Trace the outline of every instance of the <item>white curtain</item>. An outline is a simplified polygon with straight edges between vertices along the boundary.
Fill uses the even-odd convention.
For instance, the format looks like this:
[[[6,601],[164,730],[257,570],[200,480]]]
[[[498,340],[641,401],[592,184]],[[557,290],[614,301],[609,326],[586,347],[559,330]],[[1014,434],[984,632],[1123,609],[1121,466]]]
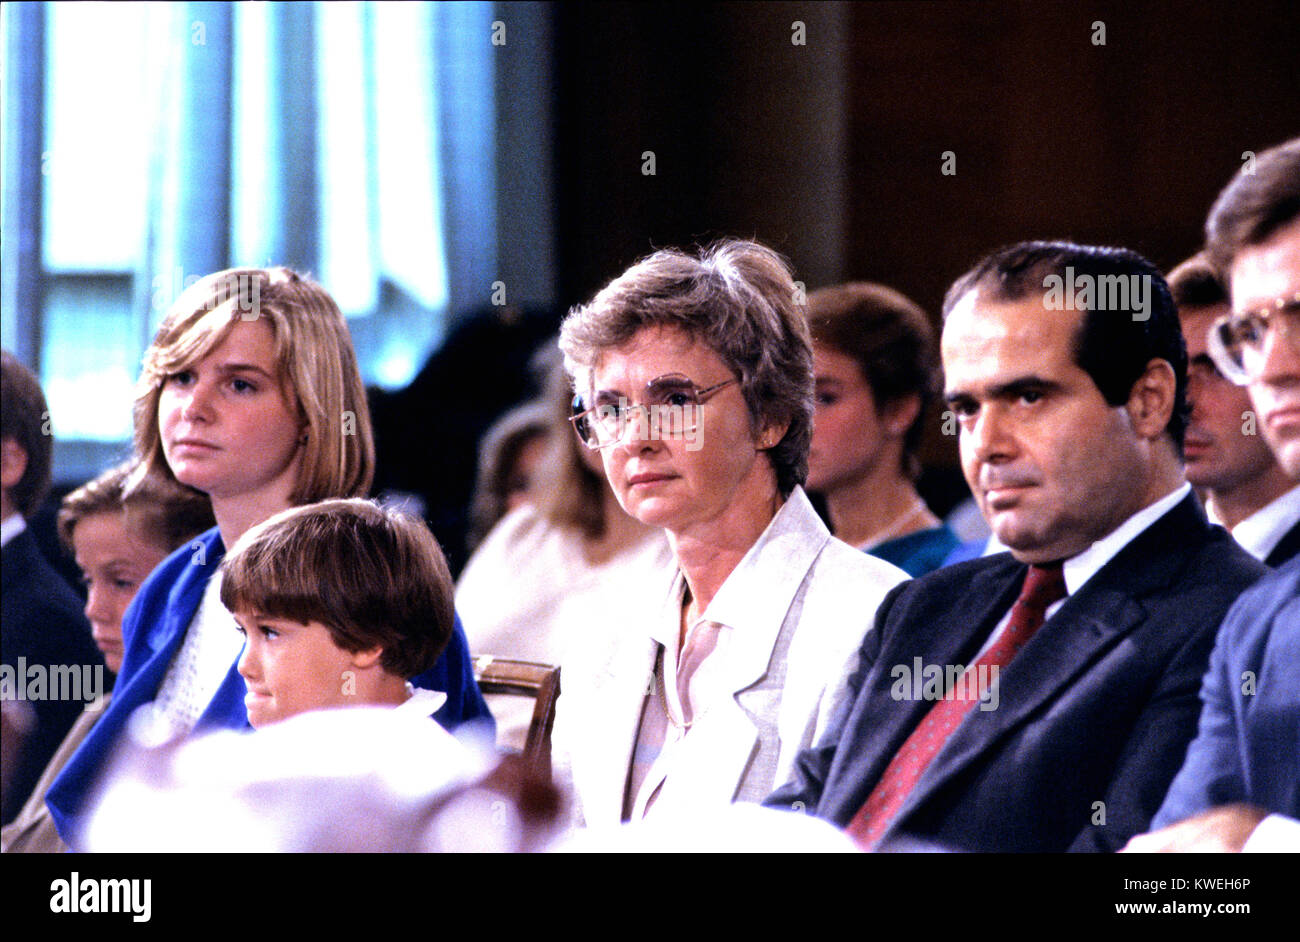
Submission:
[[[12,66],[43,77],[44,105],[39,114],[42,148],[39,193],[13,184],[19,175],[5,173],[5,226],[28,218],[39,233],[40,297],[20,311],[6,299],[4,324],[30,343],[10,342],[40,364],[58,439],[122,443],[129,433],[131,392],[144,348],[173,298],[196,278],[231,265],[285,264],[309,272],[330,290],[348,316],[366,380],[391,388],[407,383],[442,337],[446,318],[487,300],[497,267],[493,7],[491,3],[194,3],[50,4],[20,17],[5,10],[5,49]]]

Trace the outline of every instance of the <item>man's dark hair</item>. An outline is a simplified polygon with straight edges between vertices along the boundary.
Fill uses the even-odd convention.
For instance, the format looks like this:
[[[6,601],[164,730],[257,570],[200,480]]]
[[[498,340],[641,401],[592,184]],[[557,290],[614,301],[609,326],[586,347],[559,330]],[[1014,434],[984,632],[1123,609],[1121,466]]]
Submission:
[[[1054,274],[1065,281],[1087,277],[1093,285],[1108,284],[1103,279],[1138,277],[1148,279],[1148,309],[1139,309],[1133,292],[1124,292],[1128,304],[1091,306],[1085,311],[1075,341],[1074,360],[1090,376],[1108,404],[1115,407],[1127,402],[1133,387],[1151,359],[1163,359],[1172,366],[1176,379],[1174,408],[1166,428],[1180,455],[1189,412],[1186,396],[1188,360],[1184,338],[1169,287],[1155,266],[1137,252],[1122,248],[1086,246],[1064,241],[1029,241],[996,250],[955,281],[945,297],[942,313],[945,319],[962,297],[975,288],[987,289],[994,300],[1011,302],[1048,291],[1047,279]]]
[[[1230,285],[1231,266],[1241,249],[1267,241],[1276,231],[1300,216],[1300,137],[1261,152],[1252,163],[1246,163],[1219,195],[1210,211],[1205,227],[1207,253],[1225,285]]]
[[[0,358],[0,440],[13,440],[24,450],[27,461],[24,474],[10,490],[10,497],[18,511],[25,517],[29,517],[38,509],[50,487],[53,443],[52,436],[44,432],[49,417],[45,398],[35,375],[7,350],[3,350]]]
[[[1226,287],[1211,264],[1205,252],[1200,252],[1177,266],[1169,273],[1167,280],[1172,298],[1179,311],[1209,307],[1229,303],[1229,295]]]

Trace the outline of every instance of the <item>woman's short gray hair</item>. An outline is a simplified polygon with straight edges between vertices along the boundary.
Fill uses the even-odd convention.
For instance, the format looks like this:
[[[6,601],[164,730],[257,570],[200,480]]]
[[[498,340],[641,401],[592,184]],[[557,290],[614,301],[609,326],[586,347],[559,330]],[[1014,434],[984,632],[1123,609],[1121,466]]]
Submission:
[[[581,393],[605,351],[624,345],[646,327],[672,327],[708,345],[739,379],[755,432],[765,424],[789,424],[781,441],[767,452],[775,471],[780,492],[786,496],[806,479],[813,413],[813,359],[802,289],[794,282],[787,262],[776,251],[751,241],[721,240],[702,249],[697,256],[678,249],[663,249],[643,259],[605,286],[589,303],[573,307],[561,326],[560,346],[565,355],[565,366]]]

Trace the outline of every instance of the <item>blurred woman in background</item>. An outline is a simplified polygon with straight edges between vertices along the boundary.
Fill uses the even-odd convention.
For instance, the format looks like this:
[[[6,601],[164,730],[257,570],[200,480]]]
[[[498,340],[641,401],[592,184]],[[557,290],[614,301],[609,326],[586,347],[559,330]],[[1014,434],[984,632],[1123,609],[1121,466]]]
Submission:
[[[467,537],[467,547],[471,553],[478,547],[501,518],[526,503],[532,503],[534,492],[533,479],[544,458],[550,429],[548,423],[549,412],[544,401],[525,402],[507,411],[488,428],[479,446],[479,459],[473,498],[470,511],[470,527]]]
[[[600,471],[599,459],[574,437],[569,421],[573,396],[569,381],[557,355],[545,383],[547,446],[531,475],[529,499],[502,518],[470,559],[457,584],[456,606],[464,620],[471,653],[559,665],[573,640],[608,630],[610,612],[647,577],[669,571],[671,555],[662,532],[638,522],[623,511]],[[508,749],[522,748],[533,706],[526,699],[502,695],[487,697],[498,726],[498,742]]]
[[[809,461],[808,488],[824,496],[833,533],[846,542],[898,566],[914,577],[937,569],[959,541],[928,508],[913,485],[921,469],[917,454],[924,416],[939,387],[939,369],[934,332],[923,310],[901,294],[883,285],[861,282],[820,289],[807,295],[807,311],[813,342],[816,385],[816,414]]]

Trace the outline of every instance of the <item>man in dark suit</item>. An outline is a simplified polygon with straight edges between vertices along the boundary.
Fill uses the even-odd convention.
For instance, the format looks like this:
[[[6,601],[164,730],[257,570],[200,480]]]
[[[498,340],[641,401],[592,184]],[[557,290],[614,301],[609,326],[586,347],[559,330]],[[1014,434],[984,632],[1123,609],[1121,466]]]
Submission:
[[[1266,570],[1219,529],[1210,527],[1183,477],[1181,446],[1185,424],[1186,352],[1168,287],[1149,262],[1132,252],[1059,243],[1026,243],[992,254],[954,284],[945,301],[942,346],[947,399],[958,422],[963,469],[987,522],[1011,552],[960,564],[902,585],[886,599],[861,649],[850,701],[817,746],[800,754],[794,777],[766,803],[809,811],[840,825],[864,848],[928,845],[960,850],[1046,851],[1115,849],[1147,826],[1195,731],[1199,689],[1217,626],[1232,600]]]
[[[49,415],[37,379],[9,352],[3,350],[0,387],[0,546],[0,660],[3,664],[4,697],[18,701],[29,700],[36,724],[25,738],[10,779],[4,782],[2,818],[5,824],[19,811],[55,750],[88,702],[107,692],[102,658],[93,642],[89,625],[82,614],[82,603],[41,554],[23,519],[37,509],[50,484],[52,439],[48,432]]]
[[[1208,519],[1225,527],[1246,550],[1273,568],[1300,553],[1300,486],[1282,468],[1259,429],[1247,390],[1233,383],[1215,365],[1208,349],[1210,326],[1232,310],[1227,288],[1202,251],[1175,268],[1168,277],[1170,291],[1178,310],[1189,355],[1188,397],[1191,411],[1184,447],[1187,480],[1203,495]]]
[[[1239,598],[1221,628],[1201,695],[1204,703],[1197,736],[1152,825],[1155,832],[1133,839],[1126,851],[1185,851],[1300,850],[1300,558],[1294,558]],[[1240,172],[1218,198],[1206,223],[1207,251],[1231,288],[1232,312],[1213,325],[1211,349],[1222,373],[1247,386],[1264,436],[1291,480],[1300,485],[1300,138],[1260,154],[1250,172]]]

